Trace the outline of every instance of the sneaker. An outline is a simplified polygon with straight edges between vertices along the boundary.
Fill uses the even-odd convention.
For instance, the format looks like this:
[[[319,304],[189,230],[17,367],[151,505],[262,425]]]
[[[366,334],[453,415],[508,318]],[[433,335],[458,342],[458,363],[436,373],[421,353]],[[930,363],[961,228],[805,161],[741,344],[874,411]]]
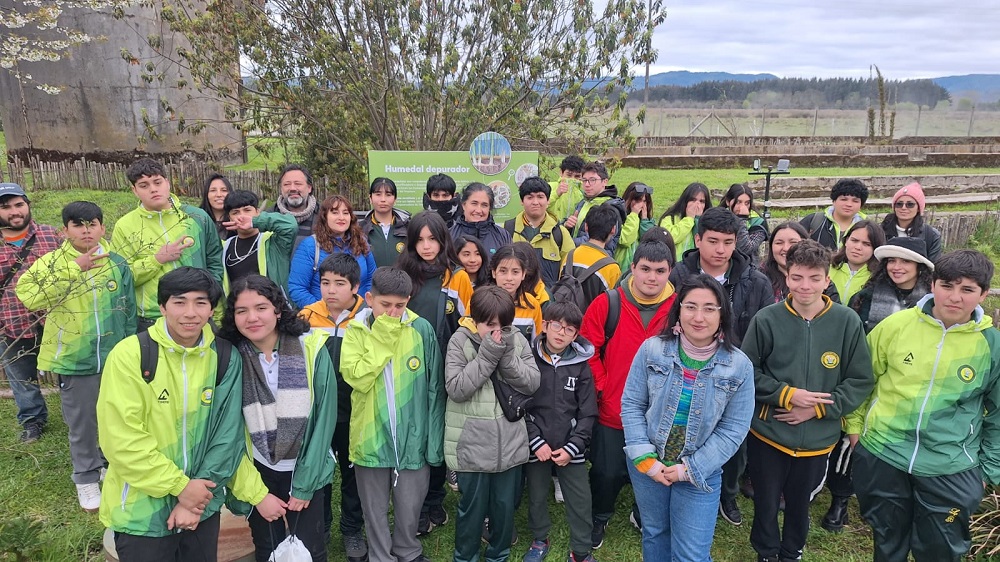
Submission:
[[[593,555],[593,553],[588,554],[585,558],[580,559],[576,558],[574,554],[570,551],[568,559],[568,562],[597,562],[596,558]]]
[[[558,477],[552,477],[554,488],[554,496],[556,503],[564,503],[564,497],[561,488],[560,482]]]
[[[361,532],[356,533],[358,534],[343,535],[343,542],[348,562],[366,562],[368,559],[368,546]]]
[[[596,550],[600,548],[603,544],[607,526],[608,526],[608,521],[600,521],[596,519],[593,521],[592,540],[592,548]]]
[[[754,495],[754,490],[753,485],[751,479],[748,477],[741,480],[739,487],[740,493],[745,497],[749,499],[753,499]]]
[[[435,526],[431,521],[430,517],[428,512],[422,512],[419,517],[417,533],[418,537],[429,535]]]
[[[27,422],[24,426],[19,438],[21,442],[26,444],[36,442],[41,438],[43,431],[43,424],[36,422]]]
[[[446,474],[446,478],[448,485],[454,492],[458,492],[459,488],[456,471],[449,470]]]
[[[448,523],[449,519],[448,512],[440,505],[433,506],[429,509],[428,513],[430,521],[434,527],[439,527]]]
[[[527,553],[523,557],[523,562],[540,562],[547,556],[549,549],[549,542],[547,539],[543,541],[534,540],[531,545]]]
[[[641,515],[636,506],[633,506],[630,515],[629,519],[631,523],[637,530],[642,531],[642,524]]]
[[[80,506],[88,513],[93,513],[99,511],[101,499],[101,489],[97,482],[88,484],[77,484],[76,487]]]
[[[733,499],[724,499],[720,504],[719,510],[720,514],[726,521],[735,526],[739,526],[743,521],[743,517],[734,497]]]

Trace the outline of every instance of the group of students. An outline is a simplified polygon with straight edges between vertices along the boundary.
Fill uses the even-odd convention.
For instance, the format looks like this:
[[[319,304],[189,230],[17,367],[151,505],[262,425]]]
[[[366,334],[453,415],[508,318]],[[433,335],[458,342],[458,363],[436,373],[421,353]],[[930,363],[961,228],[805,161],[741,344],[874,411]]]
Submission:
[[[289,533],[299,538],[315,560],[326,560],[335,464],[340,472],[340,528],[348,561],[426,561],[418,538],[447,523],[446,483],[459,491],[453,560],[478,561],[483,540],[486,560],[507,560],[516,534],[513,517],[526,488],[531,544],[524,561],[542,561],[550,551],[548,499],[553,485],[565,501],[570,562],[592,560],[602,544],[621,489],[631,482],[635,499],[629,519],[642,533],[644,560],[709,560],[717,513],[734,525],[743,520],[735,499],[741,489],[755,501],[750,543],[762,561],[799,560],[805,545],[810,502],[826,480],[834,499],[821,525],[834,532],[847,523],[847,499],[855,493],[875,537],[875,560],[959,560],[968,551],[968,522],[983,493],[982,482],[1000,482],[995,430],[1000,393],[1000,336],[978,306],[987,295],[994,266],[973,250],[940,255],[940,234],[922,222],[924,195],[917,183],[899,189],[886,222],[875,226],[860,212],[869,192],[859,180],[841,180],[832,188],[830,209],[772,229],[753,211],[753,191],[735,184],[714,208],[707,187],[692,183],[655,225],[650,186],[636,182],[619,199],[603,165],[568,156],[556,182],[527,178],[519,188],[523,211],[502,225],[493,222],[493,190],[475,182],[462,191],[444,174],[429,178],[422,212],[412,216],[395,208],[396,187],[390,178],[372,181],[370,213],[357,214],[343,196],[316,202],[307,170],[293,165],[283,170],[278,204],[261,212],[256,194],[232,189],[223,176],[209,178],[202,208],[179,204],[159,163],[143,158],[127,171],[140,205],[117,222],[110,244],[104,240],[103,212],[93,203],[75,202],[63,208],[63,237],[31,220],[28,196],[16,184],[0,184],[0,219],[5,227],[3,318],[4,346],[38,345],[37,368],[58,374],[79,501],[113,530],[120,560],[215,559],[221,504],[249,517],[257,558],[264,562]],[[40,436],[46,418],[35,410],[23,353],[5,357],[27,442]],[[19,299],[31,328],[45,318],[43,335],[11,333],[7,298]]]

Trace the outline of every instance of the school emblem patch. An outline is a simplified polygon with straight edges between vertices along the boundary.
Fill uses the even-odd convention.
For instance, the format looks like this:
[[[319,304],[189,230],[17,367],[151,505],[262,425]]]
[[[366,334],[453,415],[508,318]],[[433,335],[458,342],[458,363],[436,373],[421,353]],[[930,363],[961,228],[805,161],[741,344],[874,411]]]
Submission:
[[[406,245],[402,242],[398,242],[395,247],[396,252],[401,254],[404,250]]]
[[[205,406],[210,406],[214,395],[214,389],[206,387],[201,391],[200,400],[201,404]]]
[[[976,375],[976,371],[972,366],[968,365],[963,365],[958,369],[957,373],[959,378],[965,383],[971,383],[975,379]]]
[[[117,290],[118,286],[117,282],[115,280],[111,279],[106,284],[107,289],[109,292],[113,292]]]
[[[420,368],[421,363],[419,358],[415,356],[411,356],[407,361],[407,366],[410,371],[415,372]]]
[[[840,363],[840,359],[839,355],[831,351],[829,351],[822,354],[821,358],[821,362],[824,367],[828,369],[832,369],[837,367]]]
[[[455,312],[455,304],[452,300],[448,299],[450,300],[446,300],[445,309],[446,314],[451,314]]]

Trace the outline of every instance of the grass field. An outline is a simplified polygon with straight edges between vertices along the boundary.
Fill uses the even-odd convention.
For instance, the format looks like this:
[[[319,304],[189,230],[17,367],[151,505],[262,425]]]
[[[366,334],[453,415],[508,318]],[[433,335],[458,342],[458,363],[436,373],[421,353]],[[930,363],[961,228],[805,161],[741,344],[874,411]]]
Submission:
[[[103,528],[96,515],[83,513],[76,503],[75,490],[70,479],[70,461],[67,446],[67,430],[59,414],[59,395],[54,392],[47,397],[50,415],[47,431],[40,441],[31,445],[18,444],[14,419],[16,410],[12,400],[0,400],[0,491],[0,545],[4,544],[5,523],[17,517],[34,518],[43,521],[41,550],[31,561],[98,561],[100,557]],[[807,562],[859,562],[870,558],[871,540],[869,530],[860,524],[855,501],[851,503],[851,521],[844,533],[835,535],[822,530],[818,524],[829,504],[829,495],[824,491],[813,504],[812,519],[814,524],[803,560]],[[640,534],[627,522],[632,499],[630,488],[626,487],[619,499],[617,513],[610,523],[605,545],[594,554],[601,561],[629,562],[641,560]],[[717,562],[742,562],[754,558],[748,537],[753,503],[741,497],[739,503],[746,519],[742,526],[734,527],[719,518],[712,555]],[[453,520],[423,539],[425,554],[435,562],[450,560],[454,542],[454,522],[457,494],[449,490],[445,506]],[[568,531],[561,506],[552,502],[550,508],[554,524],[550,537],[553,544],[549,560],[564,560],[568,549]],[[514,547],[510,561],[519,561],[530,545],[525,502],[516,515],[519,543]],[[329,548],[329,560],[344,560],[343,547],[338,533],[334,531]],[[335,506],[335,528],[339,515]],[[340,490],[336,481],[333,490]]]

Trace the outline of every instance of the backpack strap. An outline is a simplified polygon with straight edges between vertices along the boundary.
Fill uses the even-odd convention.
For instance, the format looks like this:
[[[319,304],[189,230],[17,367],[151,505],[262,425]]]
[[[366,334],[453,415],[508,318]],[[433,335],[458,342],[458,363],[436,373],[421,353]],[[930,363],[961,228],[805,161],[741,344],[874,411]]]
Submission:
[[[812,215],[809,224],[808,233],[810,238],[812,238],[815,240],[819,238],[813,238],[813,234],[820,228],[825,220],[825,215],[821,212],[817,212]]]
[[[564,227],[560,224],[558,222],[552,231],[552,238],[555,243],[557,247],[557,250],[562,248],[563,240],[563,231]]]
[[[504,228],[512,237],[515,233],[515,219],[511,218],[504,222]]]
[[[219,385],[228,369],[231,357],[233,345],[227,340],[216,336],[215,341],[217,357],[216,378],[215,385]]]
[[[140,351],[140,373],[144,381],[148,384],[152,382],[155,377],[158,360],[158,343],[150,337],[148,331],[143,331],[137,335]]]
[[[608,301],[608,309],[604,327],[604,332],[605,338],[600,350],[602,358],[604,353],[610,340],[614,335],[619,323],[621,311],[621,296],[617,288],[606,290]]]
[[[605,256],[590,266],[579,276],[577,276],[578,281],[583,285],[583,282],[602,268],[609,265],[618,263],[612,257]]]

